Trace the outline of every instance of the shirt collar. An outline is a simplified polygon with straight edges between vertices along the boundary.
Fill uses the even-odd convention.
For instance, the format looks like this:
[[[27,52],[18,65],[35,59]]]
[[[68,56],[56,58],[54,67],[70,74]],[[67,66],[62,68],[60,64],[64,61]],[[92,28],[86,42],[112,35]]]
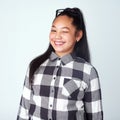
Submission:
[[[58,57],[55,53],[56,52],[52,52],[49,58],[50,58],[51,61],[53,61],[59,58]]]
[[[74,60],[76,56],[75,57],[75,53],[71,53],[64,56],[60,58],[61,57],[57,56],[58,55],[54,52],[52,52],[50,56],[50,60],[52,61],[57,60],[61,60],[63,65],[64,65]]]

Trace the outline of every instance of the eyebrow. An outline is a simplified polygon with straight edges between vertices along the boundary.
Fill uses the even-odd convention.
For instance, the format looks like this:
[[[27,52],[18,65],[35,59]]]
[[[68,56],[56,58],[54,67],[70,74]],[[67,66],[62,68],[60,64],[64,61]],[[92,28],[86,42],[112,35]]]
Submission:
[[[67,27],[62,27],[62,29],[66,29],[71,30]],[[53,28],[56,28],[56,26],[52,25]]]

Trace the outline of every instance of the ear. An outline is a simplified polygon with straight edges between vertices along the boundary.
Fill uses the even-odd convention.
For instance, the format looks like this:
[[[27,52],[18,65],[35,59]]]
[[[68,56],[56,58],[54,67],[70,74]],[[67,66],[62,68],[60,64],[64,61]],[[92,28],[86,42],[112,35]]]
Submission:
[[[83,31],[81,30],[79,30],[78,32],[77,30],[76,37],[77,42],[80,41],[83,35]]]

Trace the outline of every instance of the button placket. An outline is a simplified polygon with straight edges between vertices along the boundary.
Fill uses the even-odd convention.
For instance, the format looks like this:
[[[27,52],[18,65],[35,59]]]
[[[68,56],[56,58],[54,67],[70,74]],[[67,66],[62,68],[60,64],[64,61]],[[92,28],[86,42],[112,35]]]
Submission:
[[[57,70],[57,72],[59,68],[61,63],[61,59],[59,57],[56,65]]]
[[[54,93],[54,89],[52,88],[51,92]]]
[[[56,78],[57,77],[53,77],[54,81]]]
[[[50,94],[49,105],[49,109],[52,110],[54,105],[54,97],[55,91],[54,91],[56,76],[57,78],[57,73],[59,69],[61,63],[61,59],[59,57],[57,61],[55,68],[56,67],[54,72],[51,84],[51,94],[50,92],[51,96]],[[51,118],[52,115],[50,114],[52,114],[49,110],[49,120],[53,120]]]

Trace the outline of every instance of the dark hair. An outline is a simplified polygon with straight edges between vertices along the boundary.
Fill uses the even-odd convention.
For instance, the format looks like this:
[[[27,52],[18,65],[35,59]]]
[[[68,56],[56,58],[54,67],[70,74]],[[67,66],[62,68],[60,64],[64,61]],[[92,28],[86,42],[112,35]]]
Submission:
[[[65,15],[71,18],[73,18],[73,22],[72,23],[76,28],[76,30],[82,30],[83,34],[83,35],[80,41],[76,42],[74,49],[74,52],[77,54],[75,55],[84,59],[88,62],[90,62],[90,54],[87,40],[86,29],[83,17],[83,15],[79,8],[67,8],[65,9],[60,9],[56,10],[56,16],[54,20],[59,16],[61,16]],[[52,47],[50,43],[49,46],[47,50],[41,55],[31,61],[30,65],[29,80],[31,84],[33,81],[33,79],[32,79],[35,72],[40,65],[46,60],[47,60],[50,55],[52,51],[54,51],[53,47]]]

